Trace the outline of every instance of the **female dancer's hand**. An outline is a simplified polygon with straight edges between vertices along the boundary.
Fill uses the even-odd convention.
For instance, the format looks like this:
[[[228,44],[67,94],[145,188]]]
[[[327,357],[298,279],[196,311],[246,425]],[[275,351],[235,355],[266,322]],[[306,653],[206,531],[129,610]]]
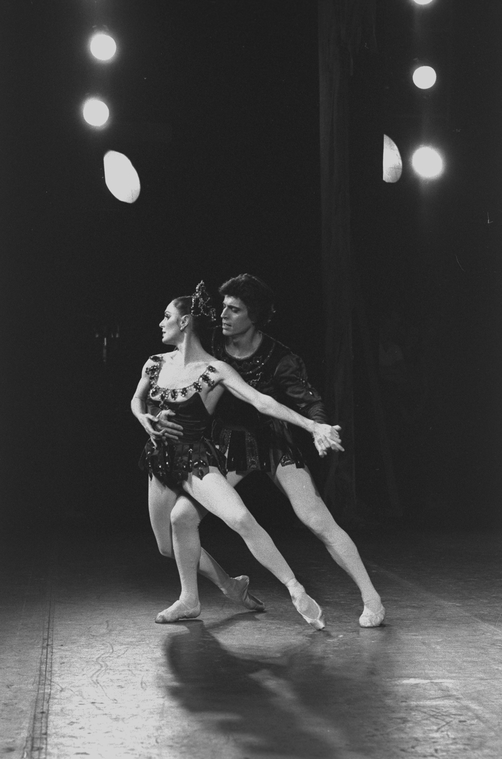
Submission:
[[[321,457],[325,456],[329,450],[336,450],[342,452],[344,449],[341,444],[340,434],[339,436],[340,425],[333,426],[321,423],[315,423],[313,434],[314,443]]]
[[[174,440],[181,438],[183,433],[183,427],[176,423],[169,420],[169,416],[175,415],[175,412],[169,409],[167,409],[159,412],[158,416],[156,418],[157,425],[163,438]]]

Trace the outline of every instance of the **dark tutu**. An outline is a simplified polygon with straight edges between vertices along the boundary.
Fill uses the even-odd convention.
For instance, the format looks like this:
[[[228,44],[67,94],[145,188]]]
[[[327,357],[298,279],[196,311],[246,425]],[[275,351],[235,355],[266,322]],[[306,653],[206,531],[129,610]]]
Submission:
[[[226,474],[225,458],[208,438],[203,438],[192,442],[168,443],[162,442],[155,445],[150,439],[146,444],[140,457],[139,464],[141,469],[149,472],[150,476],[154,476],[166,485],[172,487],[181,484],[191,473],[201,479],[210,472],[210,467],[217,467],[222,474]]]

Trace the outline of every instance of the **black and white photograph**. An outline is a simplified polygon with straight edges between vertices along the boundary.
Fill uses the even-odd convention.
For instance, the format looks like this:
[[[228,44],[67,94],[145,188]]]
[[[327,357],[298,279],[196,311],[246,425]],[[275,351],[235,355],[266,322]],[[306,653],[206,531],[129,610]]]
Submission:
[[[499,759],[502,755],[502,27],[501,0],[0,0],[0,317],[2,341],[0,516],[0,758],[25,759]]]

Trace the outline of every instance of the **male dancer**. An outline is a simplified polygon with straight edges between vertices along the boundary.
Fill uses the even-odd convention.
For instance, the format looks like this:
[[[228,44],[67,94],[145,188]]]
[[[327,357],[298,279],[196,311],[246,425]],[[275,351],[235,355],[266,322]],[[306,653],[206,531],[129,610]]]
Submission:
[[[226,393],[219,403],[213,425],[213,438],[227,457],[228,481],[235,487],[250,471],[264,470],[289,500],[297,516],[324,544],[334,561],[348,573],[359,587],[364,607],[358,623],[363,627],[376,627],[383,623],[385,610],[351,538],[335,521],[320,496],[287,424],[265,417],[243,402]],[[262,331],[274,313],[273,294],[269,287],[255,276],[242,274],[224,282],[219,291],[223,297],[222,330],[215,333],[212,350],[215,357],[228,363],[253,387],[287,405],[314,421],[327,422],[326,411],[320,395],[309,383],[303,361],[285,346]],[[177,553],[178,568],[183,572],[182,561],[189,563],[197,557],[199,571],[218,585],[228,596],[250,608],[261,609],[263,605],[247,593],[247,583],[240,578],[230,578],[203,548],[201,555],[197,528],[203,513],[200,507],[182,496],[172,515],[173,542],[185,548]],[[168,414],[163,412],[160,421],[167,436],[175,436],[180,428],[168,420]]]

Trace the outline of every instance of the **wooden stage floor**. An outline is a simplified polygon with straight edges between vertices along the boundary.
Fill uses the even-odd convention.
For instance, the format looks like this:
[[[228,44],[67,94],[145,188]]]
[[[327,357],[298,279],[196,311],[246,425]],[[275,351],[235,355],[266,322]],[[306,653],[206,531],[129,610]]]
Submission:
[[[1,721],[0,756],[16,759],[158,759],[390,759],[399,758],[498,759],[502,756],[502,531],[417,531],[401,528],[352,534],[389,610],[385,627],[361,630],[356,622],[361,609],[356,588],[311,535],[299,526],[286,536],[273,535],[306,586],[326,609],[327,630],[316,633],[295,612],[283,587],[254,561],[241,541],[216,521],[207,531],[207,546],[233,574],[250,573],[255,594],[267,601],[266,614],[245,613],[202,579],[203,612],[198,620],[165,626],[153,624],[155,614],[177,597],[178,584],[174,564],[157,554],[152,536],[143,526],[114,533],[110,528],[68,527],[64,530],[7,532],[1,543]]]

